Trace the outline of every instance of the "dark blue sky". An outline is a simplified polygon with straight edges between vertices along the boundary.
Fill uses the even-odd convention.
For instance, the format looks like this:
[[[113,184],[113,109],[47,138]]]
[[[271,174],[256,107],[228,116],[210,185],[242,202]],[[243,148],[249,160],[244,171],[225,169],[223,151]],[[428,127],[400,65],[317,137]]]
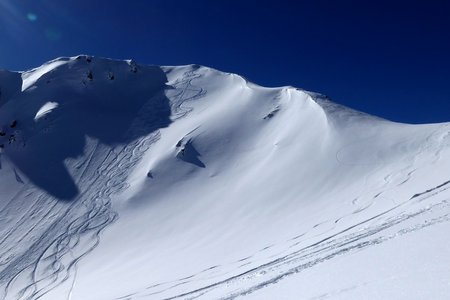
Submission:
[[[151,0],[108,1],[0,0],[0,68],[19,70],[29,69],[59,56],[70,56],[82,53],[120,59],[133,58],[139,63],[165,65],[174,65],[196,63],[243,75],[253,82],[267,86],[292,85],[328,95],[336,102],[373,114],[397,121],[413,123],[450,121],[450,1],[322,1],[267,1],[263,0],[191,1]]]

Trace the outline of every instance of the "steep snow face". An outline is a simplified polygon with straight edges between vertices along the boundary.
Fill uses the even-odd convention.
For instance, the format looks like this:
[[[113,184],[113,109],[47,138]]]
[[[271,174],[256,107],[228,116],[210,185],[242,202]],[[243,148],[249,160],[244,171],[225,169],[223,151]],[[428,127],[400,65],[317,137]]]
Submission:
[[[448,259],[450,244],[447,238],[450,189],[450,124],[410,125],[394,123],[364,114],[336,104],[321,95],[290,87],[266,88],[255,85],[238,76],[195,65],[176,67],[140,66],[131,61],[115,61],[85,56],[58,59],[25,73],[0,72],[0,164],[0,299],[231,299],[239,297],[254,299],[344,299],[357,298],[380,299],[445,299],[450,293]]]

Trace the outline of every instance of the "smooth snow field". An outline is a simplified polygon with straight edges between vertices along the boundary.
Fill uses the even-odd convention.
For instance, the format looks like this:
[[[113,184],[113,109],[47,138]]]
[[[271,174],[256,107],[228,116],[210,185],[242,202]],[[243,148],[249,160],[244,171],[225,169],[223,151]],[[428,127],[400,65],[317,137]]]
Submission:
[[[37,300],[232,299],[450,299],[450,123],[418,125],[401,124],[374,117],[331,102],[327,97],[292,87],[266,88],[251,83],[239,76],[196,65],[174,67],[142,66],[130,61],[118,61],[86,56],[57,59],[27,72],[0,71],[0,299]]]

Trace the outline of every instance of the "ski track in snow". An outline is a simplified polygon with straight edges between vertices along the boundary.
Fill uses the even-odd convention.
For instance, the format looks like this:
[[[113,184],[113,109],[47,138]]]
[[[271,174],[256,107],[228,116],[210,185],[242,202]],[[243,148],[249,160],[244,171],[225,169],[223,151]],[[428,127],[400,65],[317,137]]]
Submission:
[[[120,149],[110,149],[107,153],[102,145],[96,145],[89,157],[95,156],[96,152],[106,152],[106,156],[98,159],[102,162],[98,164],[91,162],[86,164],[80,175],[79,182],[87,186],[87,189],[69,204],[58,202],[46,195],[40,194],[32,206],[27,210],[22,210],[16,206],[17,202],[5,208],[7,215],[11,215],[11,210],[17,210],[22,212],[15,226],[9,226],[10,230],[4,237],[1,244],[12,245],[2,249],[1,257],[8,257],[7,267],[0,271],[0,284],[4,286],[3,297],[5,299],[19,276],[27,275],[30,284],[18,291],[18,299],[39,299],[53,288],[67,280],[76,266],[77,261],[94,249],[98,243],[101,231],[114,221],[117,216],[111,209],[110,196],[123,190],[126,186],[126,177],[129,169],[137,163],[140,157],[159,136],[156,134],[136,141]],[[14,252],[16,243],[20,243],[29,238],[41,227],[47,228],[42,233],[26,251],[18,255]],[[33,226],[27,230],[24,227],[31,223],[27,220],[30,216],[36,220]]]
[[[0,234],[2,238],[0,242],[0,299],[35,300],[43,298],[46,294],[67,281],[72,280],[69,299],[76,281],[77,263],[99,245],[101,232],[119,217],[111,208],[111,196],[120,193],[128,187],[127,176],[143,155],[159,138],[159,130],[149,135],[138,138],[128,145],[112,147],[100,144],[93,140],[87,140],[85,160],[68,161],[67,165],[78,185],[84,187],[83,191],[69,203],[59,201],[27,184],[0,209]],[[166,93],[169,98],[174,119],[178,119],[187,115],[192,110],[184,103],[203,97],[207,91],[194,85],[193,81],[202,76],[192,71],[185,73],[181,80],[174,82]],[[149,114],[155,114],[155,98],[152,98],[142,107],[126,135],[139,137],[155,124],[147,124],[146,119]],[[164,95],[157,95],[156,98],[160,98]],[[16,247],[22,244],[27,246]]]
[[[380,214],[327,237],[317,242],[297,250],[292,249],[290,253],[241,273],[188,292],[167,296],[174,289],[181,286],[194,283],[198,278],[199,282],[214,279],[217,275],[205,276],[205,272],[213,271],[216,273],[220,271],[220,266],[215,266],[196,274],[170,282],[161,283],[150,286],[144,291],[134,293],[115,299],[122,300],[141,299],[145,298],[170,300],[171,299],[233,299],[245,296],[276,283],[290,276],[294,275],[314,266],[339,256],[348,254],[355,251],[361,251],[371,246],[375,246],[401,236],[440,223],[450,221],[450,198],[447,194],[444,199],[437,199],[438,201],[428,203],[426,207],[408,212],[395,213],[403,204],[413,205],[426,200],[431,200],[450,189],[449,181],[432,189],[425,191],[419,195],[415,195],[406,202]],[[375,225],[367,224],[378,219],[385,216],[385,220]],[[432,212],[440,212],[439,216],[427,217]],[[217,294],[209,295],[218,289],[220,295],[227,295],[220,298]],[[239,261],[247,260],[252,257],[247,257]]]

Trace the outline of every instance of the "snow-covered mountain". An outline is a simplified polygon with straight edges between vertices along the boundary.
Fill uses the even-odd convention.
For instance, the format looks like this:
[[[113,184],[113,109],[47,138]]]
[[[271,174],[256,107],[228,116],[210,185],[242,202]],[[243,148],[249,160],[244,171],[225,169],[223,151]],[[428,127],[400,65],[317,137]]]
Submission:
[[[450,123],[422,125],[399,124],[364,114],[331,102],[324,96],[292,87],[268,88],[257,86],[239,76],[195,65],[172,67],[142,66],[130,61],[117,61],[85,56],[57,59],[27,72],[0,72],[0,299],[102,300],[173,299],[450,299],[450,205]]]

